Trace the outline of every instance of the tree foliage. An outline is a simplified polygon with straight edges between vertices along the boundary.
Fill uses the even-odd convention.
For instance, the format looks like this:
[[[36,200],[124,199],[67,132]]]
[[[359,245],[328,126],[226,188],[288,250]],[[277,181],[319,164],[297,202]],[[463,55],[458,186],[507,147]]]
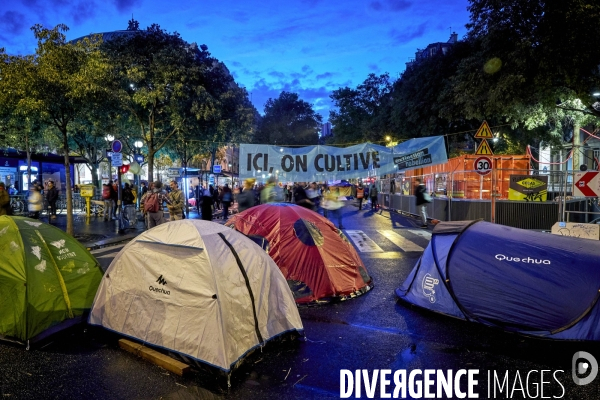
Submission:
[[[115,85],[113,91],[121,107],[127,111],[131,123],[138,127],[139,137],[144,141],[147,151],[149,176],[153,177],[154,159],[156,153],[171,142],[175,145],[183,140],[189,146],[190,154],[199,147],[200,142],[211,143],[235,140],[249,130],[253,113],[244,90],[238,86],[225,66],[210,55],[206,46],[189,45],[176,33],[168,33],[155,24],[144,30],[129,30],[121,36],[106,42],[103,48],[109,56],[113,69]]]
[[[329,121],[333,124],[333,137],[332,141],[340,143],[356,143],[365,141],[380,142],[389,132],[390,94],[392,90],[392,84],[388,73],[380,75],[370,74],[366,80],[355,89],[346,87],[333,91],[331,97],[337,109],[330,111]]]
[[[59,132],[58,138],[63,152],[66,178],[67,210],[67,232],[73,234],[72,197],[69,139],[73,128],[73,123],[91,109],[106,93],[107,62],[99,50],[99,43],[92,38],[73,43],[66,42],[65,33],[69,29],[64,25],[58,25],[51,30],[36,24],[32,29],[38,42],[35,55],[24,58],[7,59],[9,63],[14,63],[13,68],[5,69],[11,72],[10,89],[14,95],[11,100],[3,97],[1,102],[12,107],[12,115],[21,116],[23,121],[27,121],[26,116],[44,129],[54,129]]]
[[[329,114],[336,142],[355,142],[365,140],[377,140],[384,135],[403,138],[448,134],[451,151],[454,144],[464,140],[464,134],[453,134],[477,129],[483,119],[497,128],[493,131],[506,139],[497,148],[501,151],[523,151],[526,144],[542,141],[558,141],[569,126],[586,125],[598,126],[600,114],[599,96],[593,93],[600,93],[600,48],[591,29],[600,19],[600,2],[589,0],[541,1],[527,2],[512,0],[470,0],[469,10],[471,14],[466,38],[452,46],[450,51],[419,61],[407,69],[388,94],[381,96],[382,101],[373,104],[363,99],[376,91],[364,89],[380,84],[372,73],[358,88],[340,88],[331,96],[337,108]]]
[[[264,115],[254,139],[255,143],[260,143],[278,145],[317,145],[322,122],[322,117],[314,111],[312,105],[300,99],[298,94],[283,91],[278,98],[274,99],[270,98],[265,104]]]

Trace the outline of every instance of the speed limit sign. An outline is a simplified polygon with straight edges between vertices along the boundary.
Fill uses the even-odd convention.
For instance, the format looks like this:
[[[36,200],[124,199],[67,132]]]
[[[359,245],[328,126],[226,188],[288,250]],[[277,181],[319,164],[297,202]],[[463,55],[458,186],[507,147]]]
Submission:
[[[490,173],[492,169],[492,161],[489,157],[483,156],[477,158],[474,163],[474,168],[477,173],[481,175],[486,175]]]

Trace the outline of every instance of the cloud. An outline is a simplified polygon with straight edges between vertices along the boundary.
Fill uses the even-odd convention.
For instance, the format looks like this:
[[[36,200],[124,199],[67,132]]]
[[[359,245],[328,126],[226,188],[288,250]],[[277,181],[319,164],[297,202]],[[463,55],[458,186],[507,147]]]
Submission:
[[[302,67],[300,72],[296,71],[291,72],[271,71],[266,74],[256,71],[243,70],[245,77],[254,76],[254,83],[246,88],[251,95],[252,102],[260,113],[264,113],[264,106],[268,99],[277,99],[283,91],[297,93],[300,99],[313,105],[313,109],[324,117],[325,122],[328,118],[330,109],[334,108],[330,96],[332,91],[352,84],[348,81],[344,82],[336,82],[331,79],[342,74],[327,72],[314,76],[313,69],[306,65]]]
[[[411,7],[412,3],[408,1],[404,0],[388,0],[389,9],[392,11],[403,11]]]
[[[141,4],[141,0],[112,0],[112,2],[116,7],[119,12],[124,12],[129,10],[135,7],[136,6],[140,6]]]
[[[95,6],[93,2],[83,1],[74,5],[72,11],[73,18],[75,25],[79,25],[83,23],[87,20],[92,18],[95,14]]]
[[[403,11],[411,7],[412,5],[411,1],[401,0],[385,0],[385,4],[380,1],[373,1],[369,3],[369,8],[376,11],[387,11],[398,12]]]
[[[379,69],[378,65],[370,63],[369,65],[368,63],[368,67],[370,71],[374,71],[375,72],[379,71]]]
[[[26,29],[25,15],[14,11],[6,11],[0,18],[0,34],[5,35],[3,34],[17,35],[23,33]]]
[[[273,77],[280,78],[285,78],[285,74],[281,72],[276,71],[272,71],[268,73],[268,75]]]
[[[402,31],[397,31],[399,30],[394,29],[389,32],[389,35],[393,40],[395,44],[404,44],[412,40],[423,36],[429,23],[425,22],[415,27],[416,26],[412,26]]]
[[[377,1],[372,1],[374,2],[369,3],[369,7],[374,10],[379,11],[383,9],[383,6],[381,2]]]
[[[326,73],[316,75],[315,79],[320,80],[327,79],[332,77],[336,74],[334,74],[330,72],[326,72]]]
[[[247,23],[250,19],[250,17],[248,13],[240,11],[239,11],[231,13],[231,16],[234,21],[241,23]]]

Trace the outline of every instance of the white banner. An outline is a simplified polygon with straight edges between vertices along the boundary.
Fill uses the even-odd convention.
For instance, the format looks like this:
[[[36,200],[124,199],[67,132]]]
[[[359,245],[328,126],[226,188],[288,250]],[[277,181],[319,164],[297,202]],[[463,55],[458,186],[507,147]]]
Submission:
[[[437,136],[409,140],[391,148],[368,143],[342,148],[327,146],[310,146],[299,148],[292,148],[268,145],[240,144],[239,175],[240,179],[256,178],[262,180],[272,176],[281,181],[305,182],[312,181],[325,181],[362,178],[368,176],[377,176],[429,166],[447,162],[447,155],[443,136]]]

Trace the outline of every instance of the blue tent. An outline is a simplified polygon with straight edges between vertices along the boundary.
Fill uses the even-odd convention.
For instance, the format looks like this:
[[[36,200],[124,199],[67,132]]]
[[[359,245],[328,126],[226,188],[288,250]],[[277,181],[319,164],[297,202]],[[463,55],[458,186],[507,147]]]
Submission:
[[[600,286],[600,242],[524,230],[478,221],[461,221],[457,222],[441,222],[434,228],[431,242],[402,286],[396,290],[396,294],[405,301],[443,314],[523,334],[556,339],[583,340],[600,340],[600,306],[598,302]]]

